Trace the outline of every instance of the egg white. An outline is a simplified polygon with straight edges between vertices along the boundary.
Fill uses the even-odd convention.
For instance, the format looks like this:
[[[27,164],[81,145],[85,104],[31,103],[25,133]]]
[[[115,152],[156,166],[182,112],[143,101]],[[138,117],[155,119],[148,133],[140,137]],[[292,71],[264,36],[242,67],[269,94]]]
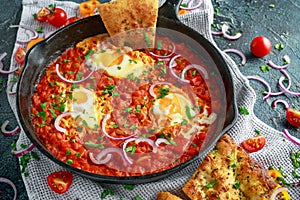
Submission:
[[[127,53],[120,51],[116,50],[106,49],[108,50],[95,52],[91,57],[87,59],[86,64],[96,69],[102,69],[107,71],[109,75],[118,78],[126,78],[131,74],[136,77],[139,77],[145,70],[145,64],[140,60],[131,58]]]
[[[159,126],[174,125],[182,122],[189,119],[189,117],[186,112],[186,108],[189,107],[191,115],[191,116],[195,116],[196,112],[192,109],[193,106],[190,99],[181,94],[172,92],[160,99],[155,100],[152,111],[158,120],[158,122]]]
[[[93,128],[96,126],[94,125],[99,125],[99,115],[97,115],[97,110],[95,105],[95,101],[96,97],[95,93],[92,91],[82,87],[78,87],[73,90],[72,95],[72,101],[68,104],[69,109],[75,112],[77,116],[76,118],[80,118],[80,124],[78,125],[84,125],[89,127],[87,128]]]

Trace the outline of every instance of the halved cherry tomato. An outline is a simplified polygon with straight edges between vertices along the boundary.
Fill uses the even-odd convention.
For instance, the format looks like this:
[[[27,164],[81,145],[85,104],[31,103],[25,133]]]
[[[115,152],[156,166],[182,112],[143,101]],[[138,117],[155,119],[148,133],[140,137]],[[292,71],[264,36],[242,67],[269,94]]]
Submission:
[[[250,45],[251,51],[254,56],[259,57],[263,57],[269,54],[272,48],[272,45],[269,39],[263,36],[258,36],[253,39]]]
[[[73,17],[68,18],[65,24],[65,26],[74,22],[81,19],[80,17],[75,16]]]
[[[300,111],[290,108],[287,108],[286,111],[286,116],[287,120],[289,123],[290,124],[293,126],[298,127],[300,126]]]
[[[16,51],[14,55],[14,57],[15,61],[19,64],[23,64],[24,62],[24,60],[26,53],[25,49],[23,47],[19,46]]]
[[[241,143],[241,145],[246,151],[250,152],[250,153],[259,151],[260,150],[265,146],[266,142],[265,136],[263,135],[257,135],[259,136],[255,136],[246,140]]]
[[[47,182],[51,189],[55,192],[59,194],[65,193],[69,188],[73,180],[73,177],[71,173],[67,171],[58,171],[50,174],[47,178]]]
[[[35,21],[36,20],[40,22],[44,22],[47,21],[47,17],[50,13],[49,9],[45,8],[47,7],[43,7],[37,12],[39,13],[34,14]]]
[[[54,7],[52,8],[51,9],[50,13],[47,17],[48,23],[58,28],[64,25],[67,21],[67,15],[65,11],[63,9]]]

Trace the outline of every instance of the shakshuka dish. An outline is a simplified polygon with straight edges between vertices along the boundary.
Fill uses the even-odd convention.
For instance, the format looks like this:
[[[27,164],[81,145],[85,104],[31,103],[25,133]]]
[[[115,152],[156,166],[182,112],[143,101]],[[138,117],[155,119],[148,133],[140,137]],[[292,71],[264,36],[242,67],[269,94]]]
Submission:
[[[109,37],[105,34],[101,34],[83,40],[69,48],[48,66],[36,85],[36,89],[33,95],[31,108],[32,122],[40,139],[48,150],[58,159],[74,167],[87,172],[109,176],[140,176],[163,171],[174,167],[189,160],[197,155],[201,149],[203,143],[209,134],[213,134],[219,113],[225,113],[224,97],[218,88],[218,82],[214,74],[192,50],[183,43],[177,43],[168,37],[164,36],[156,36],[154,47],[135,49],[126,46],[120,47],[105,40]]]

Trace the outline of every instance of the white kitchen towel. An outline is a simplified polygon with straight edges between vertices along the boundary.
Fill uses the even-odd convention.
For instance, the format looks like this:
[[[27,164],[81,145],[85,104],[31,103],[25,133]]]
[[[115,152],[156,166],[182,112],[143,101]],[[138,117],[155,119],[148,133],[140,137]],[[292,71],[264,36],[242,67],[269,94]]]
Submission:
[[[37,149],[33,149],[39,154],[41,160],[37,161],[33,160],[29,162],[26,170],[30,173],[28,177],[22,176],[29,198],[33,200],[45,199],[58,200],[62,199],[67,200],[73,200],[77,199],[88,200],[101,199],[101,193],[106,189],[111,189],[115,191],[115,195],[109,195],[106,199],[133,199],[137,196],[144,200],[148,199],[151,200],[156,199],[156,196],[159,191],[168,191],[181,197],[186,198],[181,190],[182,187],[200,164],[202,159],[196,161],[184,169],[176,173],[165,179],[156,182],[136,185],[132,191],[124,189],[124,185],[110,184],[105,184],[100,182],[96,182],[78,175],[74,174],[74,180],[69,190],[63,194],[57,194],[50,190],[45,179],[51,172],[63,170],[61,167],[43,155]],[[238,119],[236,123],[228,132],[238,144],[242,141],[254,135],[254,130],[260,130],[265,134],[267,141],[266,146],[260,151],[250,155],[267,169],[270,165],[279,166],[284,166],[285,172],[291,172],[293,167],[289,157],[289,151],[297,152],[300,148],[283,138],[282,133],[265,124],[254,115],[253,110],[256,98],[254,90],[250,87],[249,82],[240,72],[234,61],[226,54],[220,50],[226,61],[233,77],[237,106],[243,106],[249,110],[250,115],[238,115]],[[180,17],[180,21],[199,32],[219,49],[215,43],[211,31],[211,25],[213,21],[213,7],[210,0],[205,0],[201,7]],[[78,11],[78,4],[68,1],[61,1],[45,0],[41,1],[33,0],[23,0],[23,9],[20,24],[29,26],[34,28],[42,25],[32,19],[32,14],[37,12],[42,7],[54,3],[59,7],[63,7],[69,16],[74,16]],[[22,129],[17,144],[18,148],[22,144],[31,144]],[[299,188],[289,188],[290,194],[292,199],[300,199],[300,193]],[[17,118],[16,111],[16,95],[8,95],[9,102]],[[43,24],[44,32],[55,31],[53,27]],[[293,182],[297,181],[289,173],[286,181]],[[13,58],[11,60],[11,69],[17,66]],[[11,74],[8,85],[14,77]],[[14,50],[20,45],[16,43]],[[17,37],[21,37],[19,33]]]

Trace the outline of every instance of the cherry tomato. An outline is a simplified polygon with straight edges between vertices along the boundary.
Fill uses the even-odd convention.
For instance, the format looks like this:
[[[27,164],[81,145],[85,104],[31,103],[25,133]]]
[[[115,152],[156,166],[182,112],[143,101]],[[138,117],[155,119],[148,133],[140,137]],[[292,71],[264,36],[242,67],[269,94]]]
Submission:
[[[47,176],[47,182],[51,189],[52,190],[57,193],[60,194],[65,193],[69,188],[72,182],[73,178],[72,174],[70,172],[66,171],[56,171],[58,172],[54,172]]]
[[[68,18],[65,24],[65,26],[74,22],[81,19],[82,18],[80,18],[76,16]]]
[[[257,135],[242,142],[241,145],[246,151],[250,152],[250,153],[259,151],[260,150],[265,146],[266,142],[265,136],[263,135]]]
[[[35,21],[36,20],[40,22],[44,22],[47,21],[47,17],[50,13],[49,9],[45,8],[47,7],[43,7],[37,12],[39,13],[34,14]]]
[[[47,17],[48,23],[58,28],[66,24],[67,20],[67,15],[65,11],[63,9],[54,7],[55,8],[51,8],[51,12],[50,13]]]
[[[286,111],[286,115],[287,121],[288,121],[290,125],[297,127],[299,127],[300,125],[300,111],[290,108],[287,108]]]
[[[14,55],[14,57],[15,61],[19,64],[23,64],[24,62],[24,60],[26,53],[25,49],[23,47],[19,46],[16,51]]]
[[[272,48],[272,45],[269,39],[263,36],[259,36],[255,38],[254,38],[251,43],[250,46],[252,54],[257,57],[263,57],[269,54]]]

